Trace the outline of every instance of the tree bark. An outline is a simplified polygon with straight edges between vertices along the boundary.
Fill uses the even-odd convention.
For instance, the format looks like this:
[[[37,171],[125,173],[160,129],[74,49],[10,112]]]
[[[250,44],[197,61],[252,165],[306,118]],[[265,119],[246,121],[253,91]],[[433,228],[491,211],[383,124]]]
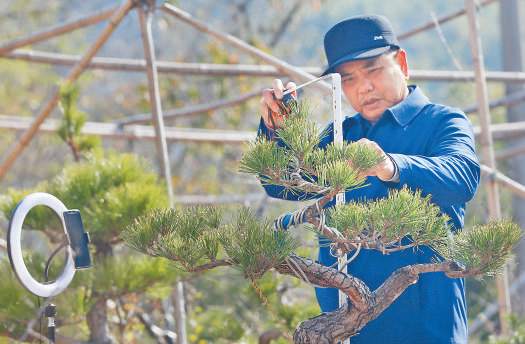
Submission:
[[[283,335],[282,331],[281,331],[277,329],[271,329],[266,331],[259,336],[258,344],[269,344],[274,340],[278,339],[279,338]]]
[[[397,270],[379,287],[372,293],[364,282],[354,276],[348,275],[335,269],[321,265],[309,259],[294,256],[290,256],[287,261],[276,267],[277,272],[297,277],[317,286],[336,288],[342,291],[349,299],[349,303],[332,312],[324,313],[299,324],[294,334],[294,344],[329,344],[344,340],[354,335],[368,323],[377,317],[389,306],[411,285],[417,283],[420,273],[437,272],[445,272],[451,277],[462,277],[470,272],[463,270],[457,263],[447,261],[442,263],[420,264],[403,267]]]
[[[89,310],[86,317],[89,329],[90,329],[90,337],[89,341],[92,343],[103,344],[115,344],[116,342],[112,337],[109,330],[108,323],[106,303],[106,297],[99,297]]]
[[[365,310],[372,301],[372,294],[370,290],[363,281],[353,276],[340,272],[336,269],[324,266],[309,259],[292,255],[284,262],[275,268],[279,273],[293,276],[302,279],[307,278],[306,282],[310,283],[317,286],[324,287],[336,288],[342,291],[347,296],[356,309]]]
[[[96,286],[94,286],[92,292],[92,299],[94,302],[91,306],[86,316],[86,318],[90,334],[89,343],[104,344],[113,344],[117,342],[111,335],[108,324],[107,309],[106,303],[108,298],[96,290]],[[113,256],[113,247],[108,243],[102,240],[94,241],[93,244],[96,248],[95,253],[95,259],[98,261],[102,261]]]

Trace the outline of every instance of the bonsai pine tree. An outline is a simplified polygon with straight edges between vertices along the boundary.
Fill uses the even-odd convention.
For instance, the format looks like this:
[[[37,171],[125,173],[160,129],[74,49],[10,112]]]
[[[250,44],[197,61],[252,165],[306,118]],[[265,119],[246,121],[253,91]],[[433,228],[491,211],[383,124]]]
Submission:
[[[350,337],[379,315],[401,295],[406,288],[418,281],[419,275],[424,273],[443,272],[452,279],[470,276],[494,275],[504,264],[521,236],[520,227],[508,221],[493,221],[452,235],[447,219],[431,201],[430,196],[422,197],[420,192],[413,192],[405,188],[391,191],[387,198],[367,203],[350,203],[325,210],[326,205],[340,192],[366,186],[363,172],[381,162],[376,152],[352,143],[345,143],[340,146],[330,145],[324,149],[316,148],[324,134],[309,118],[309,111],[302,103],[292,107],[292,113],[276,133],[286,148],[276,142],[260,138],[252,143],[240,162],[240,171],[257,176],[264,184],[281,186],[284,192],[298,193],[313,201],[310,205],[272,220],[256,218],[251,210],[243,208],[231,220],[224,216],[219,208],[207,207],[156,210],[138,218],[123,232],[122,237],[129,246],[151,256],[167,258],[188,272],[195,273],[223,266],[230,266],[241,270],[247,279],[254,281],[271,269],[313,285],[338,289],[348,297],[349,302],[338,309],[301,322],[294,333],[294,343],[334,343]],[[384,254],[425,245],[432,247],[436,254],[435,262],[411,265],[396,270],[378,289],[372,290],[361,280],[335,267],[328,267],[294,254],[299,242],[285,229],[305,223],[327,241],[333,254],[340,256],[349,254],[353,258],[363,249],[378,250]],[[407,243],[401,240],[408,236],[412,239]]]

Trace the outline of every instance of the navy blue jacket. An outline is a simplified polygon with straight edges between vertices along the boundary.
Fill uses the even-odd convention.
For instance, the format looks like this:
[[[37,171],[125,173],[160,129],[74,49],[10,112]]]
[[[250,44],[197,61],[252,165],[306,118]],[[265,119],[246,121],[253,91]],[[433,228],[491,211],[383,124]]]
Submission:
[[[424,196],[430,194],[432,202],[451,218],[452,225],[457,229],[462,229],[464,221],[465,205],[475,194],[480,178],[480,169],[475,150],[473,131],[470,122],[461,110],[431,103],[418,87],[409,86],[410,93],[405,100],[388,109],[376,124],[372,125],[359,114],[344,119],[343,126],[344,141],[354,141],[364,138],[374,141],[393,158],[399,169],[399,183],[384,182],[375,177],[368,177],[366,187],[346,192],[346,201],[369,201],[385,197],[390,189],[399,189],[405,185],[414,190],[420,189]],[[421,274],[419,282],[411,286],[388,308],[376,319],[367,324],[358,335],[351,338],[351,344],[374,343],[405,344],[442,344],[449,343],[462,344],[467,342],[467,320],[464,279],[449,279],[442,272]],[[430,262],[435,255],[428,247],[423,246],[416,250],[406,250],[386,255],[374,250],[362,250],[358,257],[348,266],[348,273],[360,278],[373,290],[377,288],[398,268],[412,264]],[[334,311],[338,306],[338,290],[316,288],[316,296],[323,312]],[[283,187],[263,185],[269,196],[292,200],[304,199],[296,193],[283,193]],[[337,260],[329,254],[327,247],[320,247],[319,260],[323,265],[332,265]],[[259,134],[269,137],[273,134],[261,121]],[[321,141],[320,147],[324,147],[333,141],[333,131],[330,125],[331,134]],[[333,201],[326,206],[333,206]]]

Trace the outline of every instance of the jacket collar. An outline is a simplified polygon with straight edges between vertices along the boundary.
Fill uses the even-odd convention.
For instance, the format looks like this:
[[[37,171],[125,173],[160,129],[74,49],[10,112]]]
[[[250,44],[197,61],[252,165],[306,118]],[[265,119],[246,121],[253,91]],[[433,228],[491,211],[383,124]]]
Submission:
[[[401,126],[405,126],[409,123],[422,111],[424,107],[430,103],[429,99],[423,93],[420,88],[412,84],[409,88],[409,94],[404,100],[397,104],[387,109],[385,112],[390,112],[397,123]]]

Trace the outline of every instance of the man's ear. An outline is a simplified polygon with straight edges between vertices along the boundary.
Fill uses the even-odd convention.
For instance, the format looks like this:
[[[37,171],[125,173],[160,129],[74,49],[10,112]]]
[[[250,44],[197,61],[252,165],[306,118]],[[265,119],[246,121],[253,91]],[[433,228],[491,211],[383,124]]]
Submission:
[[[407,59],[407,55],[405,50],[401,49],[398,51],[395,58],[400,67],[400,68],[404,75],[407,80],[409,77],[409,71]]]

